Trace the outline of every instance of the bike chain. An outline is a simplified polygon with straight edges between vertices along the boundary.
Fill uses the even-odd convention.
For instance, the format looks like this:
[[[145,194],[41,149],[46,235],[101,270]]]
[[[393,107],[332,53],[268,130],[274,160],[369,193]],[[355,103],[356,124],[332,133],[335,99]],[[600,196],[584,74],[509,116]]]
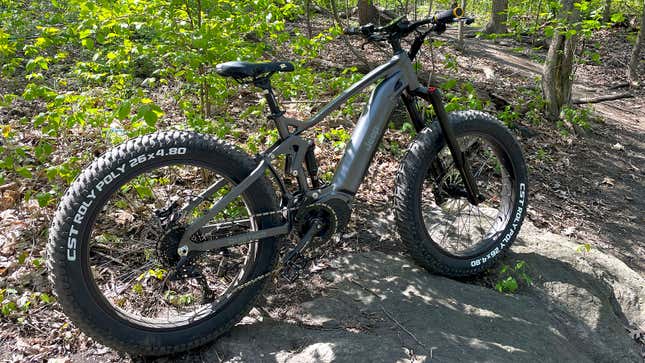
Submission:
[[[285,265],[285,261],[281,259],[276,268],[252,279],[233,288],[234,289],[226,294],[230,296],[271,276],[277,277],[279,272],[283,271],[287,266]],[[299,270],[303,268],[305,264],[316,258],[311,256],[310,258],[306,259],[302,266],[299,266],[291,261],[288,261],[288,265],[290,263]],[[286,280],[290,282],[294,282],[298,277],[300,273],[296,273],[293,277],[283,276]],[[315,248],[312,250],[308,250],[311,252],[316,252],[319,248]],[[299,258],[303,259],[304,255],[300,255]]]
[[[251,215],[244,219],[226,219],[222,221],[217,223],[218,227],[220,225],[232,225],[236,224],[236,222],[244,221],[247,219],[266,216],[271,215],[297,210],[299,208],[295,207],[287,208],[286,207],[279,210],[254,214]]]
[[[278,265],[272,270],[234,287],[227,295],[232,295],[267,278],[272,275],[276,277],[278,273],[286,268],[288,264],[293,264],[292,268],[300,269],[305,266],[298,266],[296,262],[280,260]],[[254,214],[251,215],[244,219],[228,219],[217,223],[218,226],[223,226],[234,225],[240,222],[249,219],[271,215],[280,214],[287,212],[298,210],[297,207],[286,208],[286,207],[279,210]],[[289,282],[295,281],[299,274],[297,273],[291,278],[284,276]],[[310,257],[303,265],[307,262],[314,259]],[[297,256],[301,259],[305,256]],[[286,261],[287,265],[284,265]]]

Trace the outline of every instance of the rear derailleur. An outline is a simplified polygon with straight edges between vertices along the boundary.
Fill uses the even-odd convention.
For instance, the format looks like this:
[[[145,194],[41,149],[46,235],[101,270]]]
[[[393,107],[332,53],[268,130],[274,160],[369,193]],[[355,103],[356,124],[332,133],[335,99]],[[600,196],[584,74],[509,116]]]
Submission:
[[[157,255],[162,265],[169,270],[169,272],[163,282],[163,286],[168,287],[167,283],[173,281],[180,281],[190,279],[195,279],[201,287],[203,292],[202,303],[212,302],[215,298],[215,294],[209,286],[206,279],[201,270],[200,266],[196,263],[199,253],[192,252],[185,256],[179,256],[177,249],[186,228],[177,225],[178,216],[177,211],[179,205],[176,201],[164,209],[156,210],[155,214],[164,233],[162,237],[157,243],[156,249]],[[201,234],[197,233],[190,239],[202,239]]]

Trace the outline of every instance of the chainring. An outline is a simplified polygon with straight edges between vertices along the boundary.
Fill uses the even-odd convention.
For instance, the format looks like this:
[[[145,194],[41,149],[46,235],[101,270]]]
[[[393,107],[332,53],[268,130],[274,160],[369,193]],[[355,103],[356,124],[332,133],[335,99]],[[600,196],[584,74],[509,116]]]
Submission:
[[[323,228],[314,236],[325,240],[329,239],[337,229],[338,221],[335,210],[326,204],[319,203],[315,204],[309,205],[298,210],[294,219],[294,227],[299,236],[303,236],[312,226],[314,220],[323,222]]]

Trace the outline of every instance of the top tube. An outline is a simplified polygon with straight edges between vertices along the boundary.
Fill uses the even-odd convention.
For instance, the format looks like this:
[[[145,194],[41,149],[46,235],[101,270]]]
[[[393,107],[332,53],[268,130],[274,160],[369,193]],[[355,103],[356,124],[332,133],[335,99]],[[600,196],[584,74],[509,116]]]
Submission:
[[[351,97],[360,92],[381,78],[383,78],[395,73],[399,70],[401,61],[405,61],[403,54],[396,54],[386,63],[375,68],[366,75],[360,80],[345,90],[326,105],[316,114],[308,120],[293,126],[297,126],[297,131],[294,133],[298,134],[320,122],[333,111],[338,108]]]

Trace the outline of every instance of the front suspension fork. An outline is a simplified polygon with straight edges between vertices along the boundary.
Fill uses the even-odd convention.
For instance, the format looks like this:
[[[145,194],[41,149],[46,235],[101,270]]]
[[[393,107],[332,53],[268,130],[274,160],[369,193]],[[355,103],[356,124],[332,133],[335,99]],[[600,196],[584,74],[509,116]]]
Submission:
[[[472,205],[478,205],[482,198],[479,193],[478,187],[473,177],[471,170],[471,166],[468,160],[464,155],[460,148],[451,125],[449,119],[442,102],[441,92],[435,87],[420,87],[412,92],[413,95],[420,97],[431,103],[436,115],[445,139],[457,168],[464,183],[467,194],[467,198]],[[417,107],[415,112],[410,114],[413,118],[413,123],[418,128],[419,121],[414,118],[421,117]],[[410,110],[411,106],[408,106],[409,102],[406,102],[406,107]]]

